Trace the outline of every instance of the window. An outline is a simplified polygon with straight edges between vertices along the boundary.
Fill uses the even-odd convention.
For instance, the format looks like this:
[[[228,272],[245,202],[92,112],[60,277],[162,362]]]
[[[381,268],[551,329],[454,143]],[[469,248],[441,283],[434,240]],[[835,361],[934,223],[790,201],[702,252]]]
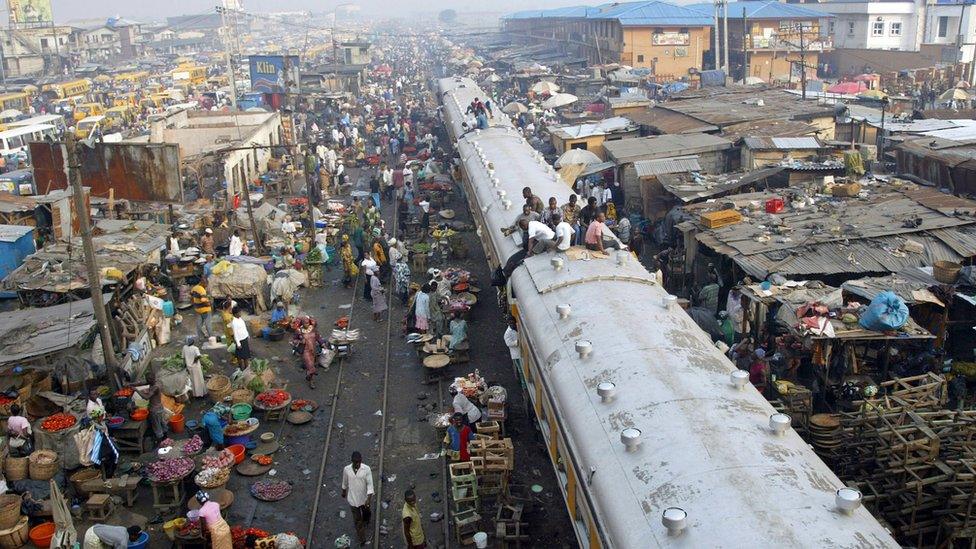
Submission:
[[[641,54],[637,55],[637,62],[639,63],[643,63],[644,61],[644,55],[639,55]]]
[[[42,48],[47,48],[49,47],[49,43],[47,38],[42,38],[41,37],[40,42]]]
[[[856,26],[855,22],[851,21],[849,22],[848,23],[848,35],[854,36],[855,32],[855,26]]]
[[[835,32],[835,22],[833,21],[829,21],[828,24],[828,35],[833,35]]]
[[[587,143],[585,142],[579,142],[575,143],[572,143],[570,146],[571,149],[576,149],[587,150]]]
[[[947,37],[948,31],[948,16],[940,16],[938,19],[937,35],[939,38],[943,38]]]
[[[902,32],[902,22],[892,22],[890,26],[890,34],[893,36],[901,36]]]
[[[884,28],[885,26],[883,21],[876,21],[872,23],[872,36],[883,36],[884,32]]]

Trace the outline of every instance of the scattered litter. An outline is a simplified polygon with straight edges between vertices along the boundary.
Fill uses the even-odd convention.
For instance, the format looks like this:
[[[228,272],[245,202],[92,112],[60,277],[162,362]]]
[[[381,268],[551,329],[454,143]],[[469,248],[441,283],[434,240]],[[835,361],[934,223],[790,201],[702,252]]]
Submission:
[[[439,453],[427,453],[423,456],[417,459],[418,461],[425,460],[432,460],[437,459],[441,456],[440,455]]]
[[[340,429],[344,428],[344,424],[342,423],[335,423],[336,427]]]
[[[382,416],[383,414],[381,410],[377,410],[373,415],[376,416]]]
[[[532,492],[537,494],[542,492],[543,491],[543,487],[542,486],[537,484],[533,484],[531,487]]]
[[[362,435],[365,437],[372,437],[373,435],[373,433],[371,432],[366,432]]]
[[[337,307],[340,309],[350,309],[352,308],[352,304],[344,304]]]
[[[275,476],[277,473],[276,469],[272,469],[268,471],[268,475],[271,476]]]
[[[345,534],[335,539],[335,547],[338,549],[345,549],[349,548],[351,544],[351,540],[349,536]]]
[[[536,468],[532,468],[532,474],[535,476],[541,476],[541,472],[540,470]]]
[[[438,522],[443,519],[443,515],[441,513],[435,512],[430,515],[431,522],[435,522],[434,523]]]
[[[389,503],[388,503],[385,501],[384,500],[381,504],[381,505],[383,509],[387,509],[389,507]]]
[[[344,510],[340,510],[338,514],[339,514],[339,518],[344,519],[346,516],[346,511]]]
[[[397,476],[396,474],[392,474],[387,477],[387,482],[395,482]]]
[[[311,471],[311,470],[306,468],[302,470],[302,474],[308,476],[306,475],[310,475]]]

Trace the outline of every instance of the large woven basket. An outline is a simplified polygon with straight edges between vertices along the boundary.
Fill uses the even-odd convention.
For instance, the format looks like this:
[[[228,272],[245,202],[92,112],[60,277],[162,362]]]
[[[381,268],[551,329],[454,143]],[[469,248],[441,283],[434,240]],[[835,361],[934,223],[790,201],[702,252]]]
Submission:
[[[207,383],[208,394],[213,402],[221,402],[225,398],[231,394],[232,390],[230,379],[227,376],[218,374],[212,377]]]
[[[250,389],[243,388],[237,389],[231,392],[230,397],[231,395],[232,404],[240,404],[238,403],[252,404],[255,396],[253,392]]]
[[[0,530],[11,528],[17,524],[21,516],[21,496],[13,494],[4,494],[0,496]]]
[[[933,263],[933,275],[936,280],[944,284],[952,284],[956,282],[959,276],[962,266],[961,264],[955,262],[944,260],[938,260]]]
[[[0,530],[0,548],[5,549],[18,549],[27,545],[29,541],[29,520],[27,516],[21,516],[18,522],[13,526],[9,528]]]
[[[57,452],[50,450],[37,450],[29,456],[29,472],[31,480],[49,480],[54,477],[60,467],[60,460]],[[50,458],[51,461],[47,462]]]
[[[4,470],[5,476],[7,481],[22,480],[28,478],[29,464],[29,457],[10,457],[8,456],[5,463]]]
[[[82,497],[86,497],[90,494],[82,488],[83,484],[90,480],[96,479],[101,477],[101,471],[96,468],[84,468],[75,472],[70,476],[70,480],[77,494]]]

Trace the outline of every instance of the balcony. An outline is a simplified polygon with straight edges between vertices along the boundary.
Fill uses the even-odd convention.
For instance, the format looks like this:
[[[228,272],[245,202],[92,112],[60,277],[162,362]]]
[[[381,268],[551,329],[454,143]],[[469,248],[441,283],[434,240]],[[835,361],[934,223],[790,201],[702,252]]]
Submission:
[[[800,52],[800,36],[796,34],[782,35],[774,34],[769,36],[758,36],[746,35],[745,40],[746,49],[750,51],[775,51]],[[803,41],[806,51],[813,52],[825,52],[833,49],[832,36],[819,36],[815,33],[803,36]],[[743,41],[741,36],[730,36],[730,49],[734,51],[741,51],[743,47]]]

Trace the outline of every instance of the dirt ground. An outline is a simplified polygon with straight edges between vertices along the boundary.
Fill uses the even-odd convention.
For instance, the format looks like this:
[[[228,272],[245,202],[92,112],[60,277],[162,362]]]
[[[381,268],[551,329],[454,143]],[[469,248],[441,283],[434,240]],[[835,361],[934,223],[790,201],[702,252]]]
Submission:
[[[313,399],[320,404],[312,422],[297,427],[286,422],[263,423],[256,433],[274,431],[283,447],[274,455],[275,478],[293,482],[294,493],[277,504],[261,502],[248,495],[249,484],[264,477],[247,478],[234,473],[227,487],[235,493],[235,502],[224,514],[230,525],[254,526],[273,532],[293,532],[304,538],[309,533],[330,418],[334,412],[333,429],[324,467],[310,548],[334,547],[335,538],[347,534],[355,545],[355,533],[348,505],[340,496],[341,471],[353,450],[359,450],[372,470],[378,493],[382,482],[382,499],[373,506],[375,520],[381,525],[376,547],[403,547],[400,517],[404,489],[416,489],[430,547],[458,547],[447,517],[434,523],[431,513],[447,514],[447,469],[443,458],[424,460],[419,458],[440,451],[440,440],[425,419],[431,410],[447,410],[450,406],[447,383],[424,385],[425,374],[413,346],[406,343],[400,330],[404,311],[397,298],[382,322],[372,321],[370,304],[362,299],[362,277],[354,290],[341,287],[341,267],[336,266],[326,275],[323,287],[304,290],[296,309],[316,317],[324,334],[338,317],[351,313],[351,327],[361,330],[362,337],[341,367],[336,362],[317,376],[315,391],[306,386],[300,366],[287,341],[269,342],[256,338],[251,348],[256,356],[270,359],[281,377],[288,379],[293,398]],[[523,487],[539,484],[544,490],[528,500],[523,520],[529,523],[530,547],[575,547],[577,543],[531,407],[521,391],[502,338],[505,326],[483,253],[473,231],[462,233],[470,253],[467,259],[429,266],[455,266],[474,272],[483,290],[469,320],[470,364],[451,365],[449,375],[463,375],[478,369],[484,378],[509,390],[507,433],[515,444],[515,468],[511,484]],[[380,480],[380,433],[383,423],[383,379],[389,357],[385,452]],[[174,331],[174,342],[156,352],[161,355],[173,352],[182,344],[183,334],[193,330],[195,320],[190,311],[183,325]],[[151,518],[170,519],[150,509],[151,492],[143,487],[135,510]],[[152,547],[169,547],[159,523],[153,525]],[[232,369],[223,350],[210,353],[226,374]],[[468,211],[460,199],[449,205],[457,211],[459,220],[470,221]],[[198,419],[208,403],[193,402],[186,418]],[[389,227],[394,215],[390,203],[381,208]],[[488,514],[484,513],[483,530],[494,530]],[[335,410],[330,406],[341,374]],[[422,273],[413,272],[413,281],[421,281]],[[190,481],[187,496],[194,489]]]

